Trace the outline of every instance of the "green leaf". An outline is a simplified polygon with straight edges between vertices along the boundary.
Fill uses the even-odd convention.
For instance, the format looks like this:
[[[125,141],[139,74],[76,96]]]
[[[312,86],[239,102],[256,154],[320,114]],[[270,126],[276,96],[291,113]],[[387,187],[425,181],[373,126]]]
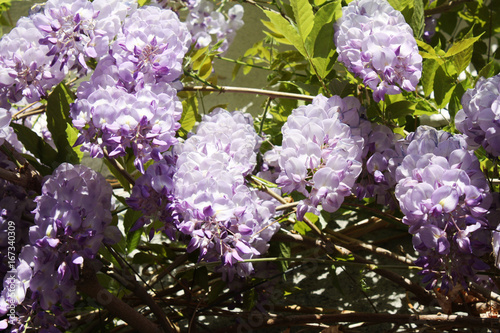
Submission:
[[[424,92],[424,96],[428,97],[432,92],[434,88],[434,80],[436,72],[437,69],[439,65],[438,63],[439,62],[434,59],[427,59],[423,62],[423,66],[421,82],[423,87]]]
[[[305,41],[305,47],[312,56],[311,60],[317,71],[317,73],[320,77],[325,78],[331,70],[335,61],[334,30],[331,28],[333,24],[342,14],[341,1],[336,1],[327,4],[319,9],[314,16],[314,24],[312,29]]]
[[[448,50],[445,55],[445,57],[451,57],[456,55],[460,53],[461,52],[465,51],[469,48],[473,46],[473,45],[484,33],[481,34],[481,35],[474,37],[464,39],[457,42],[452,45]]]
[[[127,210],[124,216],[124,228],[126,233],[128,234],[130,229],[138,219],[140,217],[143,215],[142,212],[134,210],[135,209],[127,209]]]
[[[413,114],[415,106],[415,104],[409,101],[405,100],[401,100],[393,103],[387,106],[386,110],[387,116],[388,114],[389,119],[397,119]]]
[[[455,81],[449,77],[443,68],[443,66],[439,66],[436,72],[434,82],[434,91],[435,95],[434,95],[436,103],[438,108],[442,108],[447,105],[456,86]]]
[[[312,7],[308,0],[291,0],[290,2],[293,10],[297,26],[301,39],[305,44],[306,39],[311,31],[315,22],[315,16],[313,13]]]
[[[278,13],[265,10],[264,12],[266,16],[270,19],[272,25],[264,23],[268,28],[271,27],[275,31],[281,34],[286,41],[290,44],[294,46],[304,57],[308,58],[308,56],[299,32],[295,26],[294,26],[288,21]]]
[[[198,286],[199,286],[206,291],[210,290],[209,289],[209,279],[207,267],[203,266],[195,269],[193,279],[194,284]]]
[[[414,3],[412,16],[410,22],[410,26],[412,27],[414,34],[417,39],[421,38],[423,34],[425,25],[424,7],[423,0],[414,0],[413,5]]]
[[[25,148],[29,151],[44,164],[54,169],[61,163],[57,163],[57,152],[48,144],[40,137],[33,131],[25,126],[14,123],[9,124],[14,130],[18,138],[23,144]]]
[[[310,228],[305,222],[301,221],[296,221],[294,224],[293,229],[302,235],[306,235],[307,233],[308,232],[312,230]]]
[[[284,258],[290,258],[291,256],[291,250],[290,246],[286,243],[281,242],[279,245],[280,252],[279,257]],[[288,261],[280,261],[280,264],[283,272],[285,272],[288,268]],[[283,278],[285,279],[286,277],[284,274]]]
[[[140,242],[143,231],[143,229],[141,228],[131,233],[127,233],[127,240],[126,245],[128,254],[135,250]]]
[[[427,100],[419,100],[416,105],[415,108],[414,116],[425,115],[430,115],[439,113],[439,111],[432,106]]]
[[[486,78],[488,78],[494,75],[495,71],[495,66],[497,62],[495,59],[493,59],[480,70],[477,76],[476,81],[481,77]]]
[[[195,94],[194,94],[186,99],[182,101],[183,108],[183,112],[180,121],[181,127],[186,133],[192,130],[197,120],[202,120],[198,112],[198,100]]]
[[[54,89],[47,99],[47,109],[46,113],[47,119],[47,126],[52,136],[54,143],[57,148],[58,152],[57,160],[60,162],[68,162],[74,164],[79,164],[82,154],[77,154],[78,148],[75,150],[72,146],[76,140],[75,135],[75,130],[71,125],[71,119],[69,115],[70,105],[74,100],[72,96],[65,85],[61,83]],[[71,144],[68,139],[69,134],[74,140]]]

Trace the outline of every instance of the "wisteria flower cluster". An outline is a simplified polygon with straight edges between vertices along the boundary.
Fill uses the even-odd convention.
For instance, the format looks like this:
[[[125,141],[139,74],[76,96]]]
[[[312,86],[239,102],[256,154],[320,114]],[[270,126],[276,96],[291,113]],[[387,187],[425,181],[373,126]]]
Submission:
[[[490,154],[496,157],[500,157],[500,74],[486,79],[480,77],[474,89],[468,89],[462,97],[461,101],[463,109],[457,112],[455,122],[457,129],[465,135],[470,149],[476,149],[482,146]]]
[[[391,7],[386,0],[355,0],[342,9],[344,15],[335,23],[335,42],[338,54],[338,60],[344,63],[348,70],[363,79],[363,83],[374,91],[373,97],[376,102],[383,100],[386,94],[392,95],[401,93],[402,90],[409,91],[415,90],[421,76],[422,66],[422,58],[419,54],[417,45],[411,27],[406,23],[402,14]]]
[[[393,195],[393,190],[396,184],[395,173],[396,168],[400,163],[403,157],[403,148],[399,141],[400,138],[388,127],[384,125],[370,123],[369,132],[363,135],[365,139],[365,146],[363,154],[363,169],[356,183],[354,192],[359,199],[368,198],[375,198],[377,203],[388,207],[396,210],[399,206]]]
[[[172,11],[155,7],[142,7],[126,18],[121,31],[110,49],[110,54],[101,60],[89,81],[81,84],[77,94],[78,100],[72,105],[71,112],[74,126],[83,132],[76,144],[83,144],[82,149],[90,152],[92,157],[102,157],[105,148],[111,157],[124,156],[126,148],[132,148],[136,157],[135,166],[144,173],[144,163],[151,158],[157,161],[161,160],[161,154],[178,142],[174,135],[180,127],[179,121],[182,113],[182,106],[176,95],[177,91],[181,86],[175,83],[182,71],[182,60],[190,44],[190,35],[185,26]]]
[[[236,33],[244,24],[242,19],[244,12],[243,6],[237,4],[230,8],[227,13],[227,20],[223,13],[214,9],[214,4],[207,0],[199,0],[188,3],[189,14],[186,19],[186,23],[189,30],[192,35],[193,42],[197,48],[202,48],[209,45],[213,46],[217,43],[223,42],[219,46],[217,50],[222,53],[226,52],[229,46],[234,39]]]
[[[346,196],[350,195],[356,179],[360,174],[362,165],[361,158],[364,140],[359,136],[351,134],[350,126],[343,122],[341,118],[346,118],[346,122],[352,121],[350,117],[358,117],[359,101],[352,97],[347,97],[343,99],[338,96],[334,96],[329,99],[319,94],[308,106],[301,106],[293,111],[282,128],[283,142],[279,156],[280,174],[276,181],[287,194],[297,190],[307,198],[300,202],[297,208],[297,216],[301,221],[307,211],[319,214],[317,208],[319,204],[327,212],[334,212],[339,208]]]
[[[176,211],[176,204],[174,192],[174,182],[173,178],[176,171],[176,163],[177,157],[167,151],[160,161],[156,162],[149,166],[145,173],[136,180],[130,196],[127,200],[127,204],[132,208],[143,213],[130,230],[130,232],[137,230],[145,225],[149,225],[151,222],[160,221],[162,226],[161,230],[171,239],[175,239],[175,231],[178,224],[178,214]],[[151,239],[157,230],[151,227],[149,235]]]
[[[397,182],[395,193],[404,216],[403,222],[409,226],[409,231],[413,236],[413,243],[420,256],[416,263],[422,267],[423,282],[427,284],[428,289],[433,289],[441,278],[441,288],[446,291],[459,284],[467,289],[467,280],[480,281],[476,272],[488,269],[488,265],[481,260],[482,256],[491,252],[491,228],[486,217],[491,201],[488,184],[480,168],[479,162],[473,153],[467,150],[467,144],[461,136],[453,135],[443,131],[438,131],[431,127],[422,126],[406,138],[408,144],[405,157],[396,171]]]
[[[49,89],[61,82],[65,75],[59,68],[60,64],[59,62],[55,68],[52,60],[46,55],[50,49],[45,45],[40,44],[39,41],[43,36],[41,32],[36,27],[32,19],[23,17],[18,22],[16,27],[8,34],[2,37],[0,41],[0,103],[5,110],[10,108],[9,103],[13,103],[18,102],[24,99],[29,103],[37,101],[46,96]]]
[[[30,228],[29,234],[30,244],[24,247],[19,256],[19,263],[17,267],[18,303],[30,308],[30,314],[34,325],[50,331],[56,330],[54,325],[66,327],[67,323],[63,313],[71,310],[78,299],[75,282],[79,279],[80,267],[86,259],[94,259],[102,244],[113,244],[119,239],[120,233],[116,226],[111,226],[111,187],[102,176],[88,167],[62,163],[45,182],[42,189],[42,195],[36,198],[35,225]],[[2,296],[0,309],[3,315],[6,309],[5,295]]]
[[[87,0],[49,0],[44,6],[43,11],[32,16],[32,20],[42,35],[38,42],[42,45],[47,45],[49,50],[45,55],[51,59],[50,65],[54,66],[57,62],[60,67],[59,70],[65,70],[65,75],[68,69],[84,69],[83,74],[88,70],[87,61],[92,58],[97,59],[107,54],[110,42],[115,38],[127,13],[131,10],[131,3],[115,0],[110,1],[104,0],[98,0],[91,2]]]
[[[175,188],[175,196],[178,201],[178,210],[183,218],[177,228],[181,233],[192,236],[187,248],[189,252],[200,249],[200,258],[208,262],[221,261],[224,265],[220,268],[226,279],[232,280],[235,273],[241,277],[248,276],[253,270],[251,263],[241,263],[245,259],[250,259],[267,251],[269,239],[277,230],[278,226],[272,218],[275,213],[276,201],[260,199],[255,190],[249,188],[245,182],[245,176],[249,175],[256,165],[256,153],[262,141],[253,128],[252,118],[248,115],[237,111],[230,113],[222,109],[218,109],[205,116],[198,128],[197,132],[176,149],[178,154],[177,171],[174,176]]]

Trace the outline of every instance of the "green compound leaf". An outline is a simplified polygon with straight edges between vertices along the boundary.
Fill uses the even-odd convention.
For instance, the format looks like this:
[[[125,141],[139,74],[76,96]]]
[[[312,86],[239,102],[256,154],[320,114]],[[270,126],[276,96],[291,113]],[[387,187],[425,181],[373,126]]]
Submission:
[[[26,149],[31,152],[34,156],[40,160],[40,162],[53,169],[57,167],[60,163],[57,162],[57,158],[58,154],[54,149],[32,130],[23,125],[12,123],[10,125],[14,130],[18,138],[23,144]]]
[[[434,85],[435,100],[438,108],[442,108],[446,106],[450,100],[452,94],[456,86],[455,81],[450,77],[448,75],[444,69],[443,66],[439,66],[436,71],[434,81]]]
[[[180,121],[181,127],[184,132],[180,134],[187,134],[195,125],[196,121],[201,120],[201,118],[198,112],[198,102],[197,98],[195,94],[186,99],[182,101],[183,108],[183,112]]]
[[[61,83],[54,89],[47,99],[47,106],[46,110],[47,122],[47,126],[52,136],[54,143],[58,150],[57,161],[62,162],[68,162],[74,164],[78,164],[83,156],[83,154],[78,147],[72,147],[78,137],[78,132],[71,124],[71,119],[69,115],[70,105],[74,100],[73,96],[65,85]]]
[[[297,28],[288,21],[278,13],[269,11],[264,11],[265,15],[269,18],[271,24],[263,22],[270,30],[281,35],[284,40],[289,44],[294,46],[304,57],[308,58],[308,55],[304,46],[304,44]]]
[[[315,18],[313,12],[312,7],[308,0],[290,0],[291,4],[294,14],[299,34],[303,42],[305,43],[306,39],[311,31],[315,22],[314,21]]]
[[[325,78],[331,70],[335,60],[334,30],[332,28],[333,24],[342,14],[341,1],[334,1],[323,6],[314,14],[314,25],[311,31],[305,41],[305,47],[312,56],[311,62],[312,61],[320,77]]]

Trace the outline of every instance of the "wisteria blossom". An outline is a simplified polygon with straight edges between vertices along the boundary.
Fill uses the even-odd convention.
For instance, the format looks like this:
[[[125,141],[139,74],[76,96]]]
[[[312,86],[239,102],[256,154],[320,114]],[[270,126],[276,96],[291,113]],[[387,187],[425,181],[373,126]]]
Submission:
[[[421,76],[422,68],[422,58],[419,54],[417,45],[411,27],[406,23],[402,14],[391,7],[386,0],[354,0],[347,6],[342,8],[343,16],[335,23],[335,42],[339,56],[338,60],[344,63],[349,71],[363,79],[363,83],[374,91],[373,97],[376,102],[383,100],[386,94],[392,95],[401,93],[402,90],[409,91],[415,90]]]
[[[172,11],[155,7],[142,7],[125,20],[123,28],[111,48],[111,53],[100,61],[89,81],[82,83],[77,93],[78,100],[72,105],[71,112],[74,126],[82,132],[76,144],[82,144],[82,150],[89,151],[92,157],[103,157],[105,148],[110,157],[122,156],[126,154],[126,148],[132,148],[136,157],[135,165],[141,172],[145,172],[144,165],[149,159],[160,160],[161,154],[177,143],[175,134],[180,127],[179,121],[182,113],[182,106],[176,95],[180,85],[175,83],[181,73],[182,60],[190,42],[190,36],[186,28]]]
[[[223,42],[218,47],[219,52],[225,52],[234,39],[236,33],[244,24],[242,19],[244,12],[242,5],[236,4],[227,11],[227,19],[222,12],[214,9],[214,3],[206,0],[200,0],[189,4],[188,3],[189,13],[186,19],[187,26],[192,35],[192,39],[198,49],[209,45],[213,46],[217,43]]]
[[[54,61],[45,55],[49,52],[49,48],[45,45],[41,45],[39,41],[43,36],[38,30],[30,18],[22,17],[18,22],[16,27],[0,39],[0,104],[5,108],[11,108],[4,104],[8,102],[14,103],[25,99],[28,103],[35,102],[46,96],[48,91],[53,87],[62,81],[65,75],[59,68],[52,67],[58,60]]]
[[[265,253],[270,239],[279,226],[272,220],[277,202],[259,198],[255,190],[248,187],[245,182],[245,176],[249,175],[256,165],[256,152],[260,145],[261,140],[253,128],[252,117],[237,111],[230,113],[222,109],[218,109],[205,116],[198,128],[197,132],[175,150],[178,154],[177,171],[174,176],[175,188],[175,196],[178,201],[178,210],[183,218],[177,227],[181,233],[192,236],[187,248],[189,252],[200,249],[200,260],[210,261],[221,261],[223,266],[219,268],[227,279],[232,280],[235,274],[242,277],[250,275],[253,270],[252,264],[240,261]]]
[[[17,275],[14,280],[17,285],[18,303],[30,308],[31,317],[34,325],[48,331],[58,331],[56,326],[67,327],[68,323],[62,314],[73,309],[75,303],[79,298],[76,292],[76,282],[79,278],[79,272],[84,260],[94,259],[102,244],[114,244],[121,236],[116,226],[111,226],[111,187],[102,176],[91,169],[81,165],[72,165],[64,163],[59,166],[45,182],[42,189],[42,195],[36,198],[35,225],[30,228],[29,235],[30,244],[24,247],[19,256],[19,263],[16,269]],[[5,296],[0,301],[0,310],[3,315],[7,308]]]
[[[136,4],[115,0],[111,1],[97,0],[92,2],[87,0],[49,0],[45,4],[42,12],[36,14],[31,18],[42,35],[39,41],[40,45],[47,45],[49,50],[45,55],[51,58],[51,66],[58,65],[58,69],[66,72],[70,69],[74,68],[87,70],[87,60],[91,58],[99,58],[108,53],[109,46],[119,31],[126,15],[135,8]]]
[[[133,188],[130,196],[127,200],[127,204],[134,209],[143,213],[143,216],[139,218],[129,231],[131,232],[136,230],[155,221],[160,221],[162,226],[160,229],[171,239],[175,239],[175,233],[178,223],[178,214],[176,211],[176,202],[174,194],[174,183],[173,179],[176,169],[176,157],[169,153],[165,153],[163,159],[151,165],[142,176],[137,179]],[[156,230],[152,228],[149,235],[151,239]]]
[[[489,267],[480,257],[491,252],[491,228],[486,217],[491,201],[488,184],[480,168],[479,162],[473,153],[467,150],[467,144],[463,138],[429,127],[421,126],[407,137],[408,145],[404,159],[396,171],[397,182],[395,194],[400,204],[401,211],[405,216],[402,221],[409,226],[409,231],[413,236],[413,246],[421,254],[416,263],[422,267],[423,282],[432,290],[441,279],[441,288],[446,292],[459,283],[466,289],[468,280],[479,281],[477,272],[487,270]]]
[[[462,97],[461,101],[463,109],[457,112],[455,122],[457,129],[465,135],[470,149],[476,149],[481,146],[489,153],[496,157],[500,156],[500,74],[487,79],[480,78],[473,89],[468,89]]]
[[[358,110],[360,106],[359,101],[352,97],[347,97],[343,99],[338,96],[334,96],[329,99],[319,94],[311,104],[294,109],[282,129],[283,137],[283,142],[279,156],[280,175],[276,180],[277,184],[281,186],[283,192],[290,193],[297,190],[307,198],[300,202],[297,208],[298,218],[301,220],[306,212],[312,212],[319,215],[317,207],[321,205],[323,209],[329,212],[334,212],[339,208],[346,196],[350,195],[356,179],[360,174],[362,165],[361,158],[364,140],[359,136],[351,134],[350,126],[340,120],[345,117],[347,122],[352,121],[351,117],[359,119]]]

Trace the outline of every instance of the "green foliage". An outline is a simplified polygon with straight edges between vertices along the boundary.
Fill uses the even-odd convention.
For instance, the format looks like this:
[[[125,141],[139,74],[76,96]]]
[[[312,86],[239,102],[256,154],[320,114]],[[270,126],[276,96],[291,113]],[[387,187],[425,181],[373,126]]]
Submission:
[[[78,164],[82,158],[83,154],[78,147],[72,147],[78,137],[78,130],[72,126],[72,121],[69,115],[70,105],[74,100],[72,94],[62,82],[54,89],[47,99],[46,116],[47,114],[47,126],[52,135],[52,138],[58,151],[58,160],[64,161],[74,164]]]

